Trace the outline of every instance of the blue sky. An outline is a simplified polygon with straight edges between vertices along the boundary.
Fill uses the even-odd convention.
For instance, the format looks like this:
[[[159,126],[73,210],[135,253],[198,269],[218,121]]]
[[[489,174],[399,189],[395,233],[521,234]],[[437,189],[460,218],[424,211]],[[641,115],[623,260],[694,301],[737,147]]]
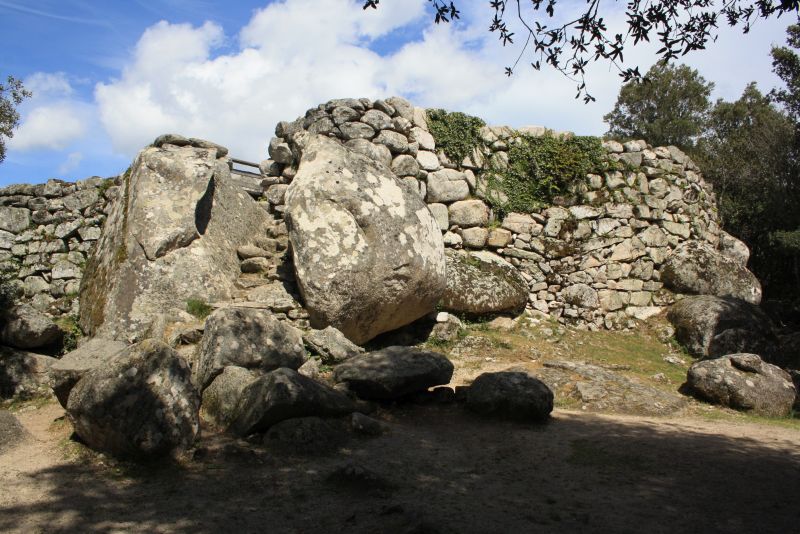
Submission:
[[[291,0],[287,2],[163,0],[131,0],[108,2],[81,0],[0,0],[0,77],[10,74],[23,79],[36,95],[22,106],[23,124],[8,145],[7,160],[0,165],[0,184],[44,181],[51,177],[73,180],[93,175],[108,176],[124,171],[139,149],[166,131],[207,138],[229,146],[235,156],[256,161],[266,158],[266,145],[277,121],[294,119],[306,109],[331,98],[350,96],[384,97],[399,93],[420,105],[462,110],[484,117],[489,123],[514,125],[537,124],[589,134],[602,134],[606,129],[601,117],[612,108],[621,81],[605,64],[591,67],[589,88],[599,101],[586,106],[574,99],[574,84],[552,72],[533,73],[523,69],[509,80],[502,73],[515,50],[503,50],[486,30],[491,13],[486,2],[461,2],[463,21],[456,25],[432,25],[427,0],[383,0],[380,11],[362,11],[358,0]],[[689,57],[688,63],[716,84],[714,97],[736,99],[749,81],[757,81],[764,91],[779,83],[772,73],[768,55],[771,44],[782,44],[788,19],[759,22],[749,36],[723,28],[717,42],[710,49]],[[633,49],[625,59],[646,69],[655,60],[654,47]],[[623,20],[618,10],[607,17],[612,27]]]

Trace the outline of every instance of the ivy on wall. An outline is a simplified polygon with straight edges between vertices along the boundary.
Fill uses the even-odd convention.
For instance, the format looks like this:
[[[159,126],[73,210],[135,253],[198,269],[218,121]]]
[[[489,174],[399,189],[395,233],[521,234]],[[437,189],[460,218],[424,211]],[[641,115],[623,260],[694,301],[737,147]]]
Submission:
[[[486,124],[482,119],[459,112],[450,112],[440,109],[431,109],[427,111],[428,127],[435,141],[437,149],[443,151],[450,161],[458,165],[468,156],[472,154],[475,148],[482,146],[480,130]]]

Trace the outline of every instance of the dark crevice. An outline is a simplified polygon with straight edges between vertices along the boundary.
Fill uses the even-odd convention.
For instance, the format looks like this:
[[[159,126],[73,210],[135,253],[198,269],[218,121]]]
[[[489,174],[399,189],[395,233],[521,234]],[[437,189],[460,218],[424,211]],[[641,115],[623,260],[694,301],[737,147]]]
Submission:
[[[195,209],[195,223],[197,231],[200,235],[204,235],[208,226],[211,217],[211,213],[213,205],[213,199],[215,192],[215,178],[213,175],[209,181],[208,186],[204,194],[198,202]]]

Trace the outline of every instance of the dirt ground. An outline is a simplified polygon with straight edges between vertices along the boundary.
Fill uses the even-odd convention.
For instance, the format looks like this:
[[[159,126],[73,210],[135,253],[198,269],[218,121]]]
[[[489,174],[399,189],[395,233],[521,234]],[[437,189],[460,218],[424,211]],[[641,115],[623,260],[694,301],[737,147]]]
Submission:
[[[300,454],[207,434],[199,450],[188,458],[158,465],[136,466],[115,463],[69,442],[70,430],[59,405],[53,403],[21,410],[17,416],[34,437],[0,457],[0,532],[268,532],[272,533],[395,532],[423,533],[602,532],[796,532],[800,523],[800,431],[767,425],[686,418],[646,418],[602,415],[556,410],[550,423],[539,426],[475,418],[456,405],[401,406],[376,414],[390,425],[389,433],[376,438],[356,438],[327,454]],[[346,476],[330,477],[346,465]]]
[[[0,457],[0,532],[167,532],[372,533],[685,532],[800,532],[800,420],[766,420],[691,401],[686,410],[665,418],[588,413],[580,403],[558,398],[551,422],[541,425],[482,419],[466,413],[459,404],[383,406],[372,416],[387,423],[389,432],[373,439],[351,435],[345,443],[314,454],[280,446],[232,439],[205,429],[196,450],[175,461],[143,466],[121,463],[91,451],[70,439],[71,429],[56,401],[17,406],[15,413],[33,437]],[[690,361],[677,365],[665,361],[666,355],[681,356],[668,341],[659,341],[659,324],[630,333],[594,333],[564,330],[545,324],[500,333],[475,324],[458,341],[430,348],[447,353],[457,368],[451,385],[467,384],[480,373],[521,365],[534,369],[548,358],[589,362],[614,369],[645,384],[676,393]]]

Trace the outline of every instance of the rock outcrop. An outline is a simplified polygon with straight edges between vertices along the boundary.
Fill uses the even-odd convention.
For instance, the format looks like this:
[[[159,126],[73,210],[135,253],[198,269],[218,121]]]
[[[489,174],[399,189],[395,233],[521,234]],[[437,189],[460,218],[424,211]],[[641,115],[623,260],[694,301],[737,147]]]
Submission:
[[[454,369],[453,364],[444,356],[438,353],[406,347],[396,346],[354,357],[334,369],[334,381],[343,382],[361,398],[373,400],[394,400],[415,393],[427,390],[428,388],[449,383]]]
[[[128,346],[124,343],[100,338],[93,338],[74,350],[68,353],[54,363],[49,370],[52,389],[60,404],[66,409],[71,390],[84,375],[93,369],[101,368]]]
[[[183,313],[188,299],[197,298],[212,301],[229,298],[240,271],[237,248],[250,243],[252,236],[265,235],[268,216],[245,192],[231,183],[227,161],[219,159],[221,151],[216,147],[181,146],[165,143],[158,147],[149,147],[140,152],[124,180],[119,200],[114,204],[94,253],[89,260],[81,285],[80,325],[86,333],[130,342],[143,339],[159,318]]]
[[[528,284],[517,269],[497,255],[487,251],[466,252],[448,249],[446,253],[447,265],[447,288],[442,298],[441,305],[446,310],[476,315],[504,313],[517,313],[524,311],[528,298]]]
[[[12,413],[6,410],[0,410],[0,455],[11,449],[25,440],[31,437],[27,431]]]
[[[13,398],[26,399],[45,394],[49,388],[49,380],[48,371],[52,365],[58,361],[52,357],[6,347],[0,347],[0,399],[8,399]]]
[[[757,306],[732,297],[694,296],[683,299],[669,309],[667,317],[675,329],[675,337],[679,343],[685,347],[692,356],[700,358],[713,358],[729,354],[744,352],[766,355],[772,352],[778,343],[771,321]]]
[[[692,393],[702,399],[738,410],[769,417],[784,417],[790,414],[796,397],[796,392],[791,376],[776,366],[763,362],[759,356],[754,354],[733,354],[714,359],[697,362],[690,367],[687,376],[687,386]]]
[[[186,449],[193,443],[199,433],[199,416],[200,396],[192,384],[189,366],[175,351],[163,343],[152,340],[145,340],[126,349],[106,364],[85,374],[72,389],[67,404],[67,415],[81,439],[91,447],[121,457],[155,457]]]
[[[762,296],[761,286],[758,280],[741,262],[741,258],[732,259],[713,249],[710,245],[697,242],[686,242],[677,248],[667,259],[661,270],[661,279],[667,288],[680,293],[737,298],[753,304],[759,304]]]
[[[303,134],[295,139],[303,154],[296,175],[286,193],[286,221],[292,246],[296,275],[313,327],[334,326],[355,343],[363,343],[380,334],[408,324],[433,310],[445,288],[445,267],[444,248],[439,227],[422,199],[404,186],[388,168],[324,136]]]

